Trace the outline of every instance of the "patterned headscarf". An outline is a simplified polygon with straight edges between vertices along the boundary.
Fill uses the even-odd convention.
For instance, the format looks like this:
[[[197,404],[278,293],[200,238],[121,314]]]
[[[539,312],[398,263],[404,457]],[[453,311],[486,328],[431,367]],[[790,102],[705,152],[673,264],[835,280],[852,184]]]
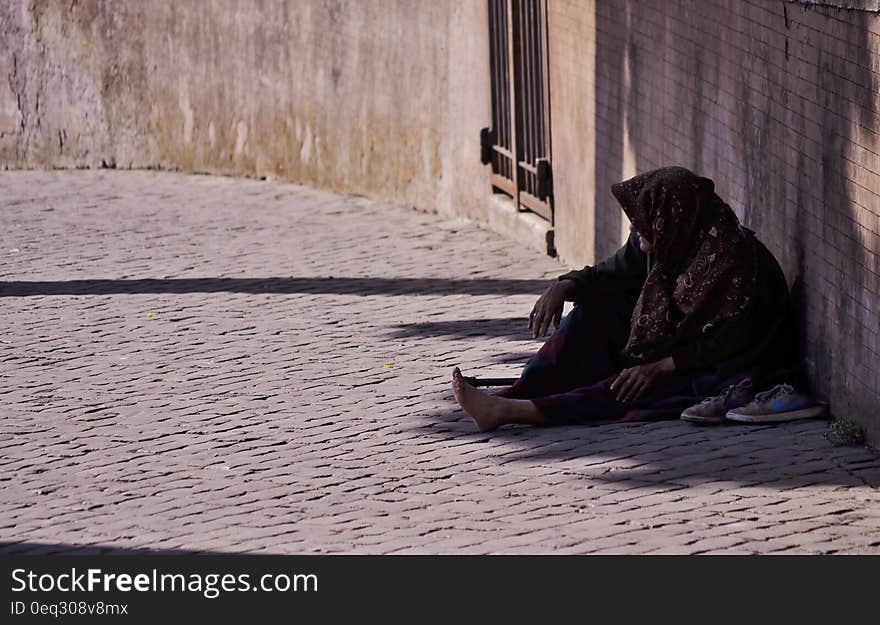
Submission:
[[[757,261],[755,239],[748,230],[742,228],[734,212],[714,193],[714,182],[681,167],[667,167],[644,173],[612,186],[612,192],[637,231],[652,243],[656,263],[647,277],[632,317],[630,336],[623,355],[636,362],[652,362],[671,354],[674,349],[714,330],[724,323],[745,314],[754,298],[756,289]]]

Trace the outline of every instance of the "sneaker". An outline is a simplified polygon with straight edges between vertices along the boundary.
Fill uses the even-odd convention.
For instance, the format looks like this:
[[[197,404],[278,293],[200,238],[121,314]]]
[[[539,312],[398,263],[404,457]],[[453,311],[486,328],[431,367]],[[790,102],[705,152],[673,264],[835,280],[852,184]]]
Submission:
[[[826,416],[827,406],[818,402],[807,396],[797,392],[790,384],[779,384],[771,389],[755,395],[754,400],[745,406],[727,411],[726,418],[731,421],[751,423],[771,423]]]
[[[681,419],[689,422],[707,424],[722,423],[725,419],[725,415],[729,410],[746,405],[754,396],[751,379],[747,378],[737,384],[726,387],[719,395],[706,398],[698,404],[690,407],[681,413]]]

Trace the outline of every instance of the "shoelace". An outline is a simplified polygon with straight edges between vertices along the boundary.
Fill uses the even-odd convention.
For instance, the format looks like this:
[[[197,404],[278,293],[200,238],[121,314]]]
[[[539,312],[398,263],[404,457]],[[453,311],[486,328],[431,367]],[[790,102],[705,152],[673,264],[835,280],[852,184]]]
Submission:
[[[738,383],[729,385],[718,395],[706,398],[699,403],[704,404],[708,404],[716,401],[720,399],[722,402],[726,404],[732,394],[740,387],[746,387],[751,385],[751,380],[747,378]]]
[[[792,386],[786,383],[780,384],[768,390],[756,394],[754,400],[756,402],[762,402],[770,400],[782,394],[790,394],[794,392],[794,390]]]

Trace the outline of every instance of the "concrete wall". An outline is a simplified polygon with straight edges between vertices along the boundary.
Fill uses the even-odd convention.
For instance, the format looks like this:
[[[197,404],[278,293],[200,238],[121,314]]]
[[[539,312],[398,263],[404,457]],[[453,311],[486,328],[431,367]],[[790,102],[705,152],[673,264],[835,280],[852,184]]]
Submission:
[[[595,89],[596,36],[595,29],[596,0],[551,0],[548,4],[548,33],[552,152],[554,203],[555,246],[564,259],[573,264],[582,265],[595,259],[595,236],[604,230],[596,221],[596,201],[603,201],[598,193],[594,165],[606,160],[596,152],[600,147],[597,135],[597,103]]]
[[[155,167],[203,172],[273,176],[443,212],[485,217],[489,173],[479,163],[479,129],[490,124],[486,2],[424,2],[417,0],[200,0],[196,2],[88,0],[7,0],[0,3],[0,167],[75,167],[84,166]]]
[[[874,442],[880,440],[880,160],[880,14],[787,2],[724,0],[670,0],[662,2],[549,0],[552,53],[553,143],[558,225],[574,229],[555,233],[561,258],[576,266],[611,253],[627,231],[608,186],[634,173],[666,164],[681,164],[715,179],[718,192],[773,251],[784,268],[803,315],[804,356],[816,393],[831,398],[834,414],[862,422]]]

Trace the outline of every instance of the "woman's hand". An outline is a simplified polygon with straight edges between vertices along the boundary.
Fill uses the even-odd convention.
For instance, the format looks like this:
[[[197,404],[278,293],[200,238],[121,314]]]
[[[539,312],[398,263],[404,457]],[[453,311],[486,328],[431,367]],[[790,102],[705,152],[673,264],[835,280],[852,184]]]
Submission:
[[[549,286],[538,300],[529,316],[529,327],[535,338],[546,335],[551,323],[558,329],[561,319],[565,300],[571,295],[576,285],[572,280],[560,280]]]
[[[623,370],[611,385],[611,390],[616,393],[616,399],[621,402],[635,401],[643,397],[648,390],[654,385],[657,380],[676,371],[673,359],[669,356],[658,361]]]

